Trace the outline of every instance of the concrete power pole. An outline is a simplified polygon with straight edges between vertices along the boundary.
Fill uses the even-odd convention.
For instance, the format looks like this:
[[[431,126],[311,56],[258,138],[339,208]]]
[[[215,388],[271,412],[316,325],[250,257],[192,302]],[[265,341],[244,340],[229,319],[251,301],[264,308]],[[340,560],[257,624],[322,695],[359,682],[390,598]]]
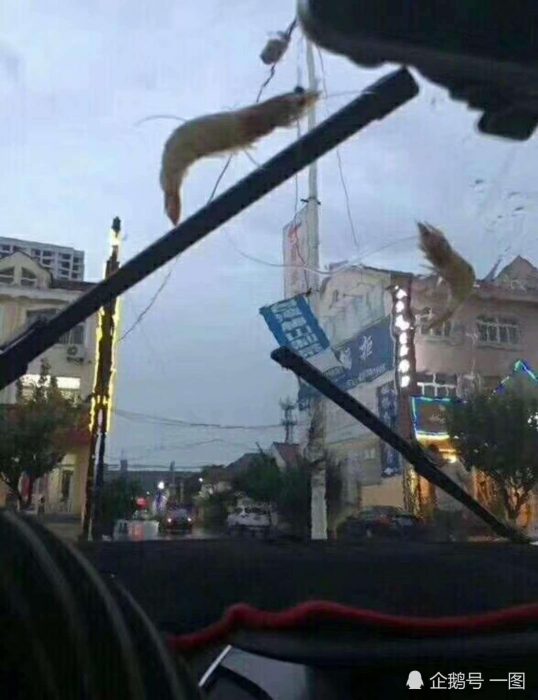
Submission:
[[[311,431],[308,447],[308,459],[318,464],[311,475],[311,539],[316,540],[327,540],[326,472],[326,466],[323,460],[325,441],[326,408],[324,398],[315,398],[312,419],[312,424],[315,429]],[[308,180],[307,229],[309,252],[308,258],[311,268],[319,269],[319,208],[317,178],[317,164],[315,160],[309,167]],[[318,274],[310,271],[311,306],[315,315],[319,320],[320,308],[320,287]],[[306,40],[306,55],[309,89],[316,90],[317,86],[313,48],[312,43]],[[316,123],[316,111],[314,106],[308,113],[308,130],[314,129]]]

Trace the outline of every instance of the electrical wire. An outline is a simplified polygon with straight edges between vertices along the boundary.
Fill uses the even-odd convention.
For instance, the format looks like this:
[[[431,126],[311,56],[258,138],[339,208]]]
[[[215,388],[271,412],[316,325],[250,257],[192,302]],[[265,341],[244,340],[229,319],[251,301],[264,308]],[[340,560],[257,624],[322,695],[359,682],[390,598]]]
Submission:
[[[155,445],[142,451],[138,454],[129,458],[131,460],[137,460],[146,458],[149,456],[158,452],[167,451],[173,451],[192,448],[217,443],[245,449],[255,449],[254,445],[246,443],[241,443],[227,440],[220,438],[214,438],[214,439],[189,443],[172,443],[159,445]],[[115,461],[120,459],[122,457],[109,455],[107,457],[107,461]]]
[[[340,179],[344,195],[348,220],[352,238],[358,251],[361,250],[354,221],[351,209],[350,198],[343,167],[340,149],[337,145],[335,151]],[[322,53],[318,46],[317,51],[320,64],[322,79],[323,91],[327,99],[328,95],[327,78]]]
[[[275,424],[250,425],[210,423],[189,421],[182,419],[171,418],[136,412],[116,408],[112,410],[114,414],[127,420],[156,424],[187,427],[209,428],[227,430],[250,430],[271,429],[282,428],[281,423]]]
[[[416,235],[408,236],[392,241],[377,248],[362,254],[361,256],[350,260],[336,270],[325,270],[301,265],[281,263],[273,261],[268,261],[251,255],[239,248],[224,228],[228,239],[238,254],[247,259],[252,261],[269,267],[280,268],[290,268],[305,269],[316,274],[330,277],[338,272],[340,272],[355,268],[361,265],[367,258],[395,245],[412,240],[416,240]]]

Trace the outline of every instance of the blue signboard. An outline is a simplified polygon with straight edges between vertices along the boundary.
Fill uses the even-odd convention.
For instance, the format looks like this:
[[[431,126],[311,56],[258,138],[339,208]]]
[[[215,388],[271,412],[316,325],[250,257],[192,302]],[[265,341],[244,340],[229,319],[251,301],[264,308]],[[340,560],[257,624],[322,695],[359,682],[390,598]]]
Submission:
[[[389,315],[360,332],[354,338],[339,346],[336,350],[336,355],[347,371],[343,387],[347,390],[351,389],[359,384],[372,381],[394,368],[394,343],[391,330],[391,320]]]
[[[391,319],[389,315],[363,330],[350,340],[335,348],[335,354],[346,371],[336,381],[339,387],[347,391],[362,383],[373,381],[387,372],[394,369],[394,342],[391,330]],[[308,407],[309,403],[317,392],[307,384],[300,382],[298,401],[300,410]]]
[[[304,296],[298,295],[291,298],[266,307],[262,307],[260,311],[271,331],[280,345],[288,347],[305,359],[310,361],[316,368],[335,381],[345,374],[345,370],[340,363],[331,347],[328,339]]]
[[[394,381],[391,381],[377,388],[378,416],[389,427],[394,430],[396,428],[397,414],[397,398]],[[401,474],[402,468],[402,462],[400,454],[383,441],[381,441],[381,473],[384,478]]]
[[[280,346],[289,347],[306,359],[321,352],[330,345],[326,335],[319,325],[318,321],[306,300],[303,296],[299,295],[263,308],[259,310]]]

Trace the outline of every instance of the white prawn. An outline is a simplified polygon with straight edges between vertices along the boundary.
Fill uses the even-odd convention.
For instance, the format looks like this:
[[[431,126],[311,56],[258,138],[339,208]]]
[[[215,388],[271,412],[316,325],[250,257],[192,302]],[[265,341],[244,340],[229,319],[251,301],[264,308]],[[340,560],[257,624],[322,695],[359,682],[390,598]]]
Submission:
[[[418,222],[418,226],[420,237],[420,247],[438,275],[447,283],[449,290],[449,296],[447,304],[443,312],[435,317],[425,326],[425,331],[438,327],[451,318],[456,311],[471,294],[476,280],[474,269],[466,260],[453,249],[442,232],[429,224]]]
[[[162,159],[160,182],[164,195],[164,204],[166,213],[174,225],[178,224],[181,214],[180,188],[187,171],[192,164],[204,157],[242,150],[253,144],[256,140],[268,134],[278,127],[286,127],[291,125],[305,113],[318,99],[319,94],[314,91],[306,91],[302,88],[296,88],[295,91],[274,97],[262,102],[237,110],[206,115],[189,120],[174,130],[165,144]]]

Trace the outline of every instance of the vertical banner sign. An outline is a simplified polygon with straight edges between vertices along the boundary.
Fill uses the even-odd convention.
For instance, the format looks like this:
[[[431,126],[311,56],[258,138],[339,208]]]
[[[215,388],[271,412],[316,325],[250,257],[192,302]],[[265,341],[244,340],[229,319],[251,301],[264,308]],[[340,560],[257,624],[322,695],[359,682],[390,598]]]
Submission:
[[[313,266],[308,245],[307,205],[297,212],[292,221],[284,227],[283,232],[284,287],[284,297],[289,298],[307,292],[310,286],[310,276],[306,268]]]
[[[309,305],[304,297],[300,295],[260,309],[261,314],[279,344],[290,348],[330,378],[336,380],[344,374],[345,370],[339,362],[331,347],[328,339]]]
[[[390,381],[377,388],[378,415],[383,422],[389,427],[394,430],[397,422],[397,401],[394,381]],[[401,459],[399,454],[385,442],[381,440],[381,471],[382,477],[389,477],[401,474]]]

